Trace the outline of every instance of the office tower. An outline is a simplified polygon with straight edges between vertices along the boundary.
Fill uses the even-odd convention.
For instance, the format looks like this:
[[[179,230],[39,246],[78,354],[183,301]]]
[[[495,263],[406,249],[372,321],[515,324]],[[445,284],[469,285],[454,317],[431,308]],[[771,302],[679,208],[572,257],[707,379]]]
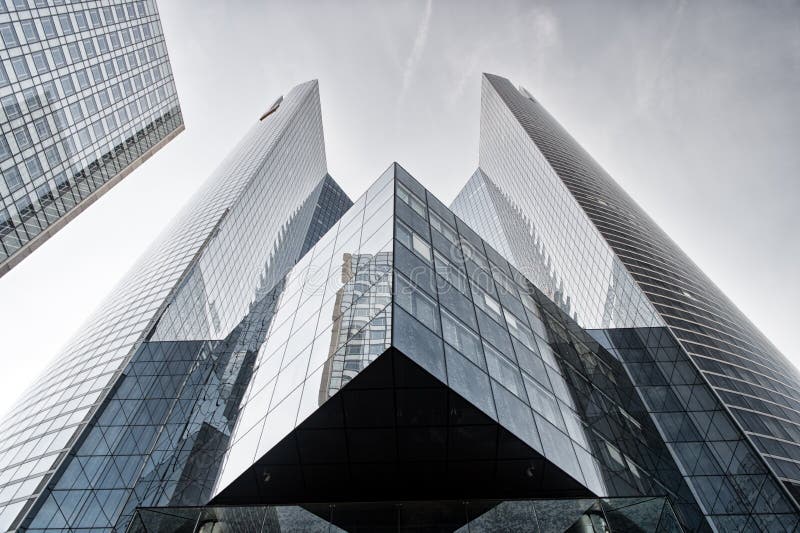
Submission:
[[[271,106],[103,304],[0,425],[0,529],[55,530],[86,527],[123,531],[137,504],[161,505],[202,502],[208,495],[235,418],[241,393],[269,320],[283,275],[352,203],[327,173],[317,83],[310,82],[297,86]]]
[[[484,118],[481,166],[454,204],[458,217],[395,162],[353,203],[327,174],[316,82],[298,86],[274,104],[56,362],[0,427],[0,494],[4,527],[33,532],[76,530],[147,532],[422,530],[449,531],[795,531],[800,525],[796,504],[672,328],[633,275],[557,179],[527,184],[519,174],[506,179],[524,188],[514,197],[493,180],[493,171],[543,163],[519,123],[509,114]],[[532,213],[534,200],[547,204]]]
[[[61,0],[0,0],[0,178],[0,277],[183,130],[183,122],[155,0],[106,0],[80,3]]]
[[[672,531],[681,521],[699,527],[704,519],[620,362],[577,325],[402,168],[394,163],[285,277],[266,342],[261,346],[214,493],[205,507],[140,508],[130,531],[177,531],[195,525],[255,531],[423,528],[504,531],[508,525],[528,529],[536,521],[553,532],[579,526],[617,532],[634,524],[646,531]],[[654,332],[646,337],[658,345],[671,342]]]
[[[515,88],[507,79],[487,74],[483,76],[479,169],[453,203],[452,208],[538,284],[552,283],[552,295],[584,328],[593,329],[665,326],[679,343],[682,371],[663,376],[667,383],[681,390],[700,385],[711,387],[713,394],[704,400],[707,406],[720,405],[734,418],[730,443],[736,429],[750,450],[758,450],[758,476],[746,484],[708,483],[707,475],[730,471],[733,447],[708,458],[697,459],[697,443],[708,437],[708,423],[699,420],[694,428],[664,437],[687,444],[672,447],[707,513],[737,516],[724,527],[741,528],[746,521],[741,514],[752,508],[752,497],[762,480],[779,479],[794,498],[800,496],[800,383],[799,373],[700,270],[526,90]],[[665,413],[655,415],[667,434],[674,428]],[[698,378],[687,381],[687,371]],[[778,500],[791,499],[785,492]],[[639,370],[633,366],[634,379]]]

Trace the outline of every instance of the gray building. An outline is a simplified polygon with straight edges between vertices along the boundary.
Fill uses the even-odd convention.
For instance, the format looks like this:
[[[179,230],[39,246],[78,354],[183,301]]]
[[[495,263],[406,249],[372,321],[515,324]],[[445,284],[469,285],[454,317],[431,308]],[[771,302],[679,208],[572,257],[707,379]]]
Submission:
[[[730,468],[730,457],[724,454],[707,463],[697,461],[694,449],[686,444],[680,452],[692,463],[687,468],[708,510],[715,507],[719,491],[731,493],[742,505],[765,479],[778,479],[796,499],[800,494],[800,375],[797,370],[524,88],[517,88],[505,78],[488,74],[483,76],[479,169],[453,203],[453,209],[498,248],[519,237],[519,229],[540,244],[536,256],[529,245],[510,248],[507,257],[535,280],[554,279],[565,310],[584,328],[667,326],[688,358],[687,366],[702,377],[698,380],[714,390],[713,402],[721,404],[758,453],[767,473],[755,483],[732,488],[704,477]],[[703,423],[692,435],[693,443],[705,435],[709,425]],[[666,376],[681,387],[688,387],[682,375]],[[742,527],[731,522],[727,527]]]
[[[485,77],[480,167],[450,210],[395,162],[353,203],[327,174],[317,82],[302,83],[272,105],[85,327],[0,426],[0,529],[47,532],[85,530],[142,533],[190,531],[587,531],[796,531],[800,525],[797,502],[685,341],[631,267],[573,196],[555,161],[551,164],[532,137],[537,117],[522,114],[533,102],[503,79]],[[575,171],[595,168],[569,152],[557,161],[579,161]],[[601,201],[617,206],[610,194]]]
[[[268,326],[276,288],[285,273],[352,203],[327,174],[317,83],[310,82],[297,86],[271,106],[104,303],[0,424],[0,530],[23,526],[31,530],[87,527],[123,530],[134,508],[143,502],[162,504],[200,500],[204,495],[203,481],[189,472],[215,477],[209,466],[231,429],[229,418],[237,414],[237,380],[252,367],[253,356]]]
[[[155,0],[76,2],[61,0],[0,0],[0,189],[0,277],[184,129],[183,122]]]

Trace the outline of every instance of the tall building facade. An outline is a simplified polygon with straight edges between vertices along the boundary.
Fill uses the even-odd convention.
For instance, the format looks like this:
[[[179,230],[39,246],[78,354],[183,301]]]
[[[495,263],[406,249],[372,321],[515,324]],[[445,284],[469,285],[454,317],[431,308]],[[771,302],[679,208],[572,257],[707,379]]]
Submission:
[[[556,532],[797,531],[800,521],[797,503],[660,307],[583,209],[528,134],[510,99],[502,99],[502,78],[485,77],[481,166],[449,209],[396,162],[357,199],[351,202],[327,172],[317,82],[298,85],[269,109],[71,343],[0,426],[0,520],[4,531],[127,531],[131,533],[245,531],[551,531]]]
[[[209,490],[203,479],[211,477],[238,409],[238,391],[252,367],[254,354],[263,338],[282,276],[352,203],[327,173],[317,83],[310,82],[296,87],[272,105],[92,317],[0,425],[0,515],[3,529],[54,530],[69,528],[124,530],[136,505],[199,501]]]
[[[489,74],[483,76],[479,169],[453,203],[453,209],[491,241],[500,244],[521,238],[536,240],[540,247],[515,246],[507,256],[524,271],[554,280],[564,308],[583,328],[634,328],[665,325],[678,342],[691,372],[714,392],[709,404],[721,404],[750,448],[756,450],[762,465],[761,479],[778,479],[795,498],[800,494],[800,376],[797,370],[759,331],[526,90],[514,87],[507,79]],[[685,457],[690,477],[696,475],[695,488],[707,509],[717,506],[721,494],[704,486],[707,472],[724,472],[731,466],[730,451],[707,461],[692,459],[693,451],[687,448],[674,452]],[[729,491],[730,506],[745,509],[756,487],[748,483],[739,487],[717,486],[723,491]],[[693,441],[700,442],[708,433],[707,423],[692,429]],[[677,373],[665,377],[679,387],[688,387],[685,376]]]
[[[183,122],[155,0],[105,0],[82,4],[63,0],[0,0],[0,195],[0,277],[185,128]]]

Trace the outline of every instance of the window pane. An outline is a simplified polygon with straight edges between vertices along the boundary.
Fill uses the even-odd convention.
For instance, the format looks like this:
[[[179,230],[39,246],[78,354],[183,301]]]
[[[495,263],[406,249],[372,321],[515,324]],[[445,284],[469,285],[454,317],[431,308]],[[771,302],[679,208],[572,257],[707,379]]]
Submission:
[[[438,316],[436,303],[429,297],[413,285],[403,275],[397,275],[395,286],[395,298],[398,304],[414,317],[432,330],[438,333]]]
[[[521,375],[516,365],[510,360],[489,345],[484,342],[484,349],[486,357],[489,374],[495,379],[517,396],[527,402]]]
[[[471,361],[482,368],[485,368],[483,361],[481,346],[478,336],[451,314],[442,309],[442,325],[444,340],[464,355]]]
[[[397,196],[423,218],[426,218],[426,210],[424,202],[411,192],[399,182],[397,184]]]

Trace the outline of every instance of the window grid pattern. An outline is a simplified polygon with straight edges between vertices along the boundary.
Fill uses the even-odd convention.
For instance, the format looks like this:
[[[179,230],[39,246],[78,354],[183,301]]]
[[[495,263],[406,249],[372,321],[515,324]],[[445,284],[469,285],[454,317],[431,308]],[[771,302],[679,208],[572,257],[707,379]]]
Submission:
[[[771,475],[761,459],[687,356],[666,327],[599,331],[596,337],[625,363],[649,411],[660,428],[665,441],[672,451],[705,514],[718,531],[796,531],[800,524],[800,518],[777,480]]]
[[[215,339],[223,339],[249,310],[248,306],[260,291],[270,290],[263,284],[280,277],[273,272],[288,260],[274,258],[265,265],[265,259],[282,241],[281,231],[314,190],[318,192],[326,171],[317,83],[313,81],[294,87],[270,117],[256,124],[91,318],[0,424],[0,514],[5,526],[47,486],[47,481],[117,380],[124,365],[164,311],[194,324],[198,310],[216,317],[218,324],[212,332]],[[191,298],[174,298],[187,287],[197,293],[197,283],[185,282],[199,264],[212,283],[207,283],[205,300],[218,303],[216,314],[193,303]],[[240,283],[232,293],[244,301],[233,303],[216,298],[215,288],[230,285],[225,273]],[[248,224],[241,217],[258,213]],[[299,251],[293,243],[290,247],[295,255]],[[215,243],[223,237],[231,243]],[[202,260],[211,253],[215,260]],[[309,223],[307,216],[302,224],[307,228]]]
[[[32,0],[28,2],[2,0],[0,4],[0,195],[0,276],[141,162],[183,129],[183,122],[155,0],[68,2],[61,0]]]
[[[398,200],[396,207],[395,277],[392,345],[439,379],[597,495],[669,494],[685,528],[705,532],[710,528],[621,363],[523,275],[398,166],[397,179],[420,198],[427,198],[428,219]],[[428,261],[424,253],[406,246],[400,236],[402,225],[421,237],[446,261]],[[469,282],[462,289],[449,284],[454,268]],[[436,217],[449,228],[450,239],[427,223]]]
[[[574,202],[567,189],[505,103],[484,76],[483,81],[479,169],[452,203],[453,210],[492,243],[499,242],[498,249],[503,249],[503,242],[496,239],[502,233],[507,241],[522,239],[523,245],[513,247],[508,257],[520,270],[576,320],[586,327],[626,327],[663,325],[662,321],[615,255],[610,251],[602,236],[581,209]]]
[[[154,341],[151,335],[139,347],[82,440],[25,526],[27,531],[59,531],[68,527],[125,530],[137,506],[202,505],[209,500],[239,411],[238,406],[251,376],[256,354],[264,340],[285,284],[281,280],[267,292],[263,289],[245,317],[223,341],[194,340]],[[293,217],[290,225],[309,229],[298,240],[311,246],[334,225],[352,202],[329,176],[305,202],[313,207],[314,215],[311,224],[304,217]],[[280,245],[279,255],[294,253],[296,247]]]
[[[774,472],[797,499],[800,492],[800,374],[797,370],[657,225],[569,135],[545,109],[529,95],[518,91],[506,79],[491,77],[493,81],[484,80],[485,91],[506,102],[506,113],[513,112],[529,139],[545,156],[547,165],[569,191],[571,208],[583,210],[606,241],[606,247],[616,255],[662,318]],[[527,201],[538,207],[540,202],[530,194]]]
[[[240,413],[215,492],[219,493],[312,413],[354,375],[390,346],[393,218],[393,168],[389,168],[354,204],[341,219],[298,263],[289,273],[265,342],[259,350],[253,375],[240,407]]]

